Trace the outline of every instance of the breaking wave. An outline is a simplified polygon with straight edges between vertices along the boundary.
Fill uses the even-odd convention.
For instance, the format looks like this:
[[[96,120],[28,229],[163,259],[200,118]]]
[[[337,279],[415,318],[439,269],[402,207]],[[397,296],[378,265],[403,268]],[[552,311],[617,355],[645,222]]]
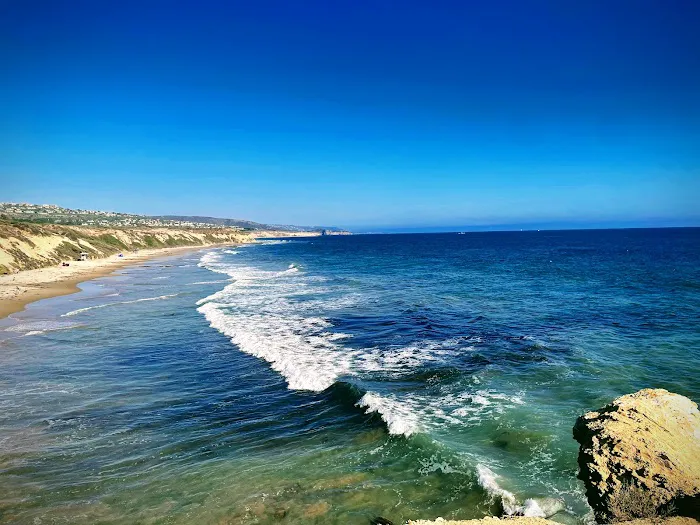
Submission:
[[[337,289],[337,284],[317,275],[309,275],[295,263],[282,270],[249,266],[243,259],[232,260],[220,251],[204,254],[199,265],[212,271],[227,275],[230,281],[223,289],[198,301],[198,309],[213,327],[225,335],[243,352],[262,359],[285,379],[289,389],[324,392],[344,405],[380,419],[390,435],[418,441],[424,446],[439,446],[435,440],[448,428],[459,427],[464,428],[497,420],[506,412],[525,404],[525,392],[506,394],[485,387],[476,375],[467,376],[451,366],[463,356],[472,354],[481,340],[477,337],[464,337],[420,340],[407,345],[385,345],[381,347],[357,347],[351,344],[353,335],[339,330],[332,320],[345,308],[350,308],[368,299],[361,293],[347,289]],[[511,515],[544,516],[561,508],[561,501],[548,498],[519,501],[514,493],[502,487],[499,476],[476,457],[468,471],[471,478],[483,489],[487,499],[500,505],[505,513]],[[444,472],[456,472],[452,466],[439,462],[426,468],[440,469]],[[417,380],[423,388],[393,388],[392,384],[415,385]]]
[[[387,397],[383,397],[376,393],[368,392],[357,402],[357,407],[366,408],[366,413],[378,413],[385,422],[389,433],[395,435],[399,435],[410,436],[423,430],[416,414],[412,412],[409,406],[402,404],[391,398]]]
[[[231,282],[225,288],[197,302],[198,309],[213,327],[225,335],[242,351],[264,360],[285,379],[289,389],[322,392],[340,381],[352,381],[359,385],[369,384],[378,377],[405,379],[426,365],[445,367],[453,356],[473,350],[469,342],[462,339],[448,339],[441,341],[424,341],[405,346],[354,348],[343,345],[353,335],[336,330],[329,317],[335,311],[363,301],[362,294],[332,294],[331,286],[322,278],[308,276],[294,263],[284,270],[265,270],[227,259],[222,251],[212,251],[203,255],[199,265],[212,271],[228,275]],[[465,425],[524,403],[521,395],[510,396],[474,386],[466,392],[462,383],[432,393],[414,392],[380,393],[368,387],[359,392],[354,404],[366,413],[379,415],[391,434],[409,436],[447,425]]]

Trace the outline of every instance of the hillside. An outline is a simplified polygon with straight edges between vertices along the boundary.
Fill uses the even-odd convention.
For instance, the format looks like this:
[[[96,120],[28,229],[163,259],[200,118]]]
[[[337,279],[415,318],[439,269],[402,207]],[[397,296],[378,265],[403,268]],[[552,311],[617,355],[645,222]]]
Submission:
[[[234,227],[251,230],[267,230],[297,232],[317,232],[324,231],[336,233],[337,232],[345,232],[341,229],[336,227],[312,226],[302,226],[271,224],[265,224],[242,219],[237,219],[221,218],[202,216],[188,216],[167,215],[163,216],[154,216],[150,218],[166,221],[171,221],[204,224],[211,226],[217,226]]]
[[[82,251],[88,253],[90,258],[102,258],[116,253],[141,249],[251,242],[253,238],[251,233],[229,228],[207,228],[203,229],[191,228],[94,228],[48,224],[36,224],[4,220],[0,220],[0,274],[12,273],[23,270],[46,267],[77,259]]]
[[[0,215],[6,219],[45,224],[56,224],[93,227],[153,227],[214,229],[222,227],[256,231],[269,230],[289,232],[320,232],[324,230],[330,233],[344,232],[340,228],[318,226],[270,225],[242,219],[170,215],[152,216],[95,210],[71,209],[49,204],[7,203],[0,203]]]

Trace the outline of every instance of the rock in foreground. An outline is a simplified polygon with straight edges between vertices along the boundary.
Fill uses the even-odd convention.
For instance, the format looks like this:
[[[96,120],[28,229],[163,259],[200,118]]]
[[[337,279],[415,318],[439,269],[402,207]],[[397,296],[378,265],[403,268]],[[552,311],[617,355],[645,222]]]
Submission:
[[[672,509],[678,514],[700,518],[700,415],[697,404],[685,397],[660,389],[645,389],[633,394],[622,396],[598,411],[588,413],[578,419],[574,427],[574,437],[580,444],[579,459],[580,477],[585,483],[587,497],[598,522],[620,521],[646,517]]]
[[[439,518],[433,521],[424,520],[408,521],[406,525],[562,525],[553,521],[541,518],[521,517],[505,518],[501,519],[493,517],[487,517],[482,519],[462,520],[446,520]],[[685,517],[674,517],[670,518],[649,520],[650,519],[640,519],[627,522],[623,525],[698,525],[698,521],[694,519]]]

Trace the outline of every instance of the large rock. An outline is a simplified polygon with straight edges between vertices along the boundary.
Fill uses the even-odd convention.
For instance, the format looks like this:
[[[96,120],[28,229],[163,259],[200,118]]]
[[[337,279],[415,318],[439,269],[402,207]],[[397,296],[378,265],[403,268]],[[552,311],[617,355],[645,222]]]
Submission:
[[[579,459],[580,477],[585,483],[587,497],[598,522],[605,522],[647,517],[651,514],[672,511],[685,516],[700,517],[700,415],[697,404],[685,397],[660,389],[645,389],[633,394],[622,396],[600,410],[588,413],[578,419],[573,429],[574,437],[580,444]]]

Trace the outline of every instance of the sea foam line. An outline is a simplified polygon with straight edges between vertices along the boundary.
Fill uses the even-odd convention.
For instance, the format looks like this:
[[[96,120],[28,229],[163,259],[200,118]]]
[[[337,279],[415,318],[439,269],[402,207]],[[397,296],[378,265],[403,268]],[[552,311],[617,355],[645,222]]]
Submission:
[[[170,298],[175,297],[180,294],[172,294],[159,296],[155,297],[145,298],[127,301],[108,303],[77,309],[75,310],[61,315],[61,317],[67,317],[76,315],[84,312],[90,310],[112,306],[136,303],[148,301],[162,300]]]
[[[329,332],[330,322],[315,312],[315,306],[309,301],[305,306],[293,299],[307,283],[304,275],[294,263],[280,271],[263,270],[242,265],[225,260],[220,252],[213,251],[203,255],[199,265],[216,272],[228,275],[234,281],[221,290],[197,302],[199,312],[203,314],[211,326],[230,338],[231,342],[244,352],[267,361],[273,369],[284,377],[290,389],[320,391],[327,389],[341,377],[352,372],[353,355],[347,352],[336,342],[345,336]]]
[[[196,285],[213,284],[217,284],[226,283],[231,281],[231,279],[221,279],[219,280],[199,281],[198,282],[188,283],[188,285]]]
[[[40,335],[51,331],[66,330],[81,326],[79,323],[66,321],[36,321],[32,322],[24,322],[4,329],[3,331],[20,333],[24,336]]]

